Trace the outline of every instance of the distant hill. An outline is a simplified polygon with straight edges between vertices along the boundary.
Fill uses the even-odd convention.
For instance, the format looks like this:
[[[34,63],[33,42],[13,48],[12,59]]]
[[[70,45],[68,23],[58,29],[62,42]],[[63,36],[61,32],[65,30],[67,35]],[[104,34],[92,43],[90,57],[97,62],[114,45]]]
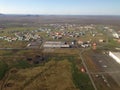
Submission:
[[[5,15],[1,13],[0,13],[0,15]]]
[[[0,12],[0,23],[6,22],[17,23],[15,22],[20,23],[27,23],[42,24],[57,23],[69,23],[73,24],[71,23],[78,24],[100,24],[115,25],[120,25],[120,16],[110,15],[104,15],[106,16],[102,15],[28,15],[30,14],[26,15],[15,15],[1,14]]]

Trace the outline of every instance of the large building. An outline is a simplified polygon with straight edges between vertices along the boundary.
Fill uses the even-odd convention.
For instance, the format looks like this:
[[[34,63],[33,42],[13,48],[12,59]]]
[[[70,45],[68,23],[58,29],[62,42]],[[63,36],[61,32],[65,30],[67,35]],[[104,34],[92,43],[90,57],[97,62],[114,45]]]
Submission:
[[[109,56],[113,58],[114,60],[120,64],[120,52],[109,52]]]
[[[69,48],[70,46],[70,45],[65,43],[65,42],[52,41],[46,41],[43,46],[45,48]]]

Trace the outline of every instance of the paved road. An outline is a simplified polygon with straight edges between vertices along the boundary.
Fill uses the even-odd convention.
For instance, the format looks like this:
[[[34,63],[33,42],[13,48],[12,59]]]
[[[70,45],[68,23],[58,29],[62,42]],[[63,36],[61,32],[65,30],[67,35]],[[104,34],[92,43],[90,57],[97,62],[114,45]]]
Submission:
[[[108,73],[116,82],[120,87],[120,64],[115,61],[115,60],[110,57],[106,55],[100,54],[96,54],[92,57],[94,58],[92,59],[95,64],[101,69],[99,70],[103,72],[97,72],[99,75],[99,73],[103,74]]]

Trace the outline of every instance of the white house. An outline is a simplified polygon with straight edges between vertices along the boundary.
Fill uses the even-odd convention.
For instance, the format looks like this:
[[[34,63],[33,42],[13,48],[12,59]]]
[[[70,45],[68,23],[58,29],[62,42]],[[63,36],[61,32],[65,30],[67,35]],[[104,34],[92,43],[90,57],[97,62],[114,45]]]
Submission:
[[[113,35],[113,37],[118,39],[119,37],[119,35],[115,32],[111,35]]]

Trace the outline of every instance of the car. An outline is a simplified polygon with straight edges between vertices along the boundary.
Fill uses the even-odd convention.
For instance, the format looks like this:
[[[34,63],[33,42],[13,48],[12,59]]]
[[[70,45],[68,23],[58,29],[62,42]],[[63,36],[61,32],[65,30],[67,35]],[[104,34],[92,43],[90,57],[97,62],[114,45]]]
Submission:
[[[107,68],[107,65],[103,65],[102,67]]]

